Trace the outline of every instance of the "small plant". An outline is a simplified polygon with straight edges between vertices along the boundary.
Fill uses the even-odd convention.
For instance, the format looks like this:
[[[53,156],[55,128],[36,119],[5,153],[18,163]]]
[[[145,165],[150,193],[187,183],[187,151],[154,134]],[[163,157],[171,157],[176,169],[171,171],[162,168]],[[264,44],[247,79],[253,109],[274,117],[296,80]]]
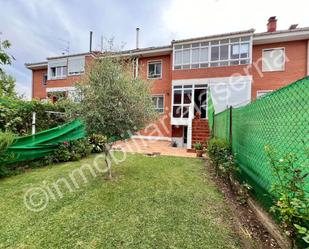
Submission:
[[[88,139],[89,142],[92,147],[92,153],[100,153],[104,152],[107,142],[107,138],[105,136],[97,134],[92,134]]]
[[[171,146],[173,147],[177,147],[177,142],[176,141],[172,141]]]
[[[271,190],[276,200],[275,204],[272,206],[271,211],[277,214],[287,235],[292,238],[294,248],[294,246],[297,238],[302,238],[308,246],[309,208],[309,200],[305,190],[305,183],[308,173],[305,173],[306,167],[301,166],[296,155],[292,153],[288,153],[281,158],[278,158],[277,152],[268,146],[265,146],[265,151],[269,159],[270,164],[273,170],[273,174],[276,180],[272,185]]]
[[[215,168],[217,175],[223,168],[224,170],[225,171],[230,171],[235,168],[234,160],[232,155],[231,152],[231,148],[229,144],[224,140],[223,139],[214,138],[210,140],[209,140],[208,144],[207,149],[208,154],[215,167]]]
[[[196,142],[194,145],[195,150],[203,150],[203,147],[201,143],[200,142]]]
[[[194,146],[196,153],[197,158],[198,157],[202,157],[203,153],[203,146],[200,142],[196,142],[194,145]]]
[[[247,202],[250,196],[250,192],[252,188],[248,183],[242,183],[239,188],[237,192],[237,197],[238,195],[237,199],[240,203],[244,205],[245,204],[247,204]]]

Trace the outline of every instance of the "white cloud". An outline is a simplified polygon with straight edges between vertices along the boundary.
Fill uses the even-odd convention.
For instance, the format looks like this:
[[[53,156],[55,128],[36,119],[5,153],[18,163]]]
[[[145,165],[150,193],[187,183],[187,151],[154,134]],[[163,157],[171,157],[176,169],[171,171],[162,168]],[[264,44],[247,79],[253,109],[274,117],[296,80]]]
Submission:
[[[195,37],[213,34],[243,30],[254,28],[258,32],[265,32],[267,20],[270,16],[276,15],[278,19],[278,29],[287,29],[291,23],[298,23],[302,26],[309,26],[309,22],[307,10],[308,6],[308,1],[304,0],[285,1],[273,0],[272,1],[266,0],[217,0],[172,0],[169,6],[163,13],[162,19],[168,31],[176,34],[175,39]]]

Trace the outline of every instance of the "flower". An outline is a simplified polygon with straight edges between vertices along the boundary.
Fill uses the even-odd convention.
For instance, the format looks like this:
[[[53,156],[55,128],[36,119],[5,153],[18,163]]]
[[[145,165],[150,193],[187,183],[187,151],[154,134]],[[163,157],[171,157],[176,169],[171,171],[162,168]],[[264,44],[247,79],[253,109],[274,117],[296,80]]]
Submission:
[[[70,145],[69,144],[69,142],[66,141],[62,143],[65,145],[66,146]]]

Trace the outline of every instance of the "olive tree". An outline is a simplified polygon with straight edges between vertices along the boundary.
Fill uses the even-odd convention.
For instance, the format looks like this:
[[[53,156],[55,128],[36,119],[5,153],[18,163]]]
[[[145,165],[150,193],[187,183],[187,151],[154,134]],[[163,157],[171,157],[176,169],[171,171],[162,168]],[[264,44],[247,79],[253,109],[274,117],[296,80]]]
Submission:
[[[81,96],[81,100],[78,106],[80,116],[84,121],[87,128],[88,134],[96,134],[103,135],[108,139],[104,150],[105,154],[105,159],[108,169],[108,177],[112,178],[110,161],[107,156],[110,156],[110,152],[112,140],[116,137],[121,138],[127,133],[142,129],[145,125],[151,122],[156,116],[156,114],[150,93],[150,83],[139,79],[134,79],[132,73],[132,64],[130,60],[126,59],[111,57],[104,57],[94,62],[91,66],[91,68],[77,88]]]

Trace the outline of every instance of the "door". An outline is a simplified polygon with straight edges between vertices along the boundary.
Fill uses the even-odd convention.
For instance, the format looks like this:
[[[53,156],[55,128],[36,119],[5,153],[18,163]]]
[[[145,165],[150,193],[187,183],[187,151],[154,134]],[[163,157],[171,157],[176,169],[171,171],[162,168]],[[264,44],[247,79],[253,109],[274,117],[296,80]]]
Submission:
[[[198,112],[199,112],[201,113],[201,117],[202,119],[206,119],[207,117],[207,88],[198,88],[198,86],[197,85],[194,91],[194,115]]]

